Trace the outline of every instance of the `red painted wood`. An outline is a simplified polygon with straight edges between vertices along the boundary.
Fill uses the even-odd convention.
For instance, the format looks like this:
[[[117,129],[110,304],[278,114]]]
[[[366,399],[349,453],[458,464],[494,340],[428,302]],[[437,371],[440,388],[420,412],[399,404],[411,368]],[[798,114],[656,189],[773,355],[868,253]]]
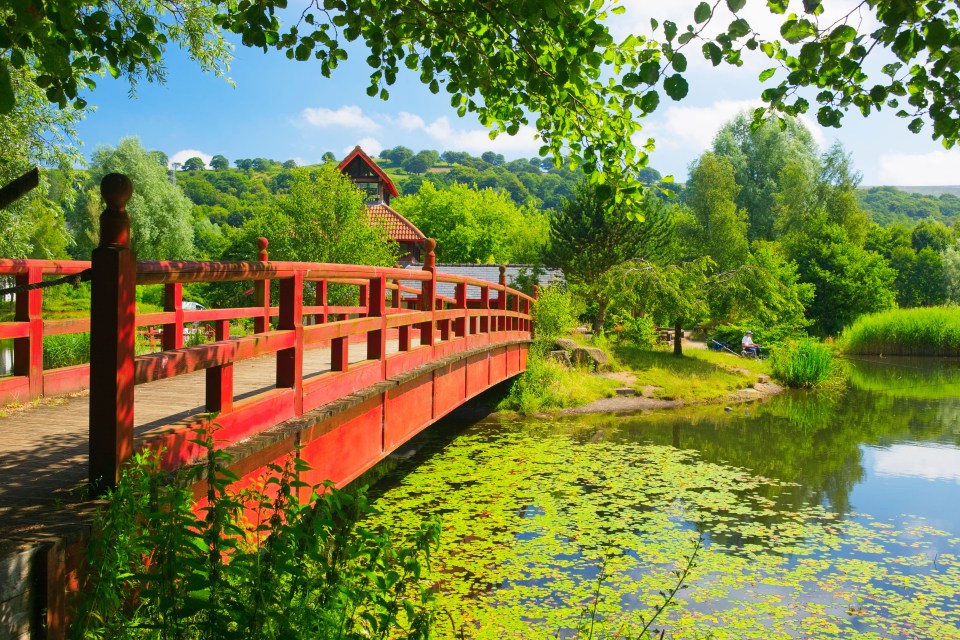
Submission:
[[[43,340],[42,303],[42,289],[17,293],[15,305],[15,321],[26,323],[28,330],[27,336],[15,339],[13,347],[13,374],[17,376],[26,376],[29,384],[29,394],[32,399],[43,394],[43,363],[42,348]],[[42,269],[34,265],[24,273],[18,274],[15,279],[18,286],[42,282]]]
[[[434,395],[433,412],[434,418],[441,416],[463,403],[466,397],[466,361],[459,361],[446,366],[434,372]]]
[[[337,420],[340,424],[320,435],[307,441],[301,452],[300,456],[311,464],[312,470],[301,474],[301,480],[311,484],[318,484],[329,479],[341,485],[357,477],[381,458],[383,454],[382,437],[382,407],[379,397],[375,397],[346,412]],[[331,428],[325,424],[325,430]]]
[[[325,279],[315,282],[315,305],[323,310],[314,314],[314,322],[317,324],[325,324],[328,320],[328,281]]]
[[[310,378],[304,382],[303,403],[304,411],[309,411],[322,405],[368,387],[382,380],[381,362],[368,361],[351,366],[350,371],[331,372]]]
[[[132,186],[127,178],[118,174],[108,174],[101,183],[101,192],[108,206],[100,219],[100,244],[93,252],[91,270],[91,342],[89,440],[89,479],[95,493],[116,485],[122,464],[133,452],[135,324],[135,296],[137,265],[134,253],[129,245],[130,221],[124,206],[132,194]]]
[[[356,319],[333,322],[322,325],[314,325],[304,328],[304,341],[307,346],[321,343],[336,338],[355,335],[362,335],[366,333],[383,327],[384,321],[380,318],[358,318]]]
[[[279,330],[261,334],[255,334],[225,341],[183,348],[177,350],[137,356],[134,365],[134,384],[142,384],[155,380],[167,378],[259,356],[294,347],[296,343],[296,332]]]
[[[398,349],[401,351],[410,351],[412,342],[411,339],[411,327],[406,325],[400,327],[398,330],[398,334],[397,338],[398,342]]]
[[[384,449],[391,452],[433,421],[433,383],[431,374],[412,380],[387,392],[384,427]]]
[[[74,393],[90,388],[90,364],[81,364],[73,366],[43,371],[43,388],[45,396],[51,396]]]
[[[30,392],[29,380],[27,376],[12,376],[0,379],[0,402],[6,403],[13,402],[25,402],[30,400],[29,390]]]
[[[335,338],[331,340],[331,371],[347,371],[349,364],[349,344],[347,338]]]
[[[520,351],[518,346],[511,346],[507,348],[506,360],[507,364],[507,376],[513,376],[520,372]]]
[[[467,397],[471,397],[487,389],[490,383],[489,379],[490,375],[488,357],[488,353],[481,353],[468,358],[467,363],[467,384],[466,393]]]
[[[386,280],[384,275],[370,280],[368,288],[369,312],[370,317],[379,321],[379,328],[367,333],[367,360],[383,360],[386,356]]]
[[[30,330],[29,323],[9,322],[0,323],[0,339],[24,338],[29,336]]]
[[[46,336],[68,334],[89,332],[90,328],[90,322],[89,318],[71,318],[73,319],[53,320],[43,320],[43,335]],[[3,337],[1,332],[0,337]]]
[[[294,388],[294,415],[302,415],[302,403],[303,360],[304,340],[302,319],[303,293],[303,272],[297,272],[294,277],[280,280],[280,312],[278,326],[280,330],[293,332],[294,340],[290,347],[277,353],[276,385],[279,388]]]
[[[234,394],[233,377],[233,363],[210,367],[206,373],[205,398],[206,409],[210,412],[227,413],[233,411],[233,398]],[[218,342],[228,340],[230,331],[230,320],[220,320],[215,323],[215,338]]]
[[[182,283],[172,283],[164,285],[164,311],[173,314],[173,321],[163,325],[162,342],[162,347],[165,351],[183,347],[183,328]]]
[[[489,382],[491,386],[503,380],[507,377],[506,372],[506,348],[498,348],[489,352],[489,369],[490,375]]]
[[[69,275],[78,273],[90,267],[90,261],[56,260],[14,259],[0,259],[0,275],[12,275],[25,274],[32,268],[40,268],[45,275]]]
[[[489,311],[490,307],[489,286],[482,286],[481,289],[480,306],[483,311],[483,315],[479,318],[479,333],[488,333],[490,330],[490,324]]]
[[[392,354],[387,357],[386,363],[386,377],[392,377],[411,370],[435,360],[434,348],[418,346],[409,351]]]

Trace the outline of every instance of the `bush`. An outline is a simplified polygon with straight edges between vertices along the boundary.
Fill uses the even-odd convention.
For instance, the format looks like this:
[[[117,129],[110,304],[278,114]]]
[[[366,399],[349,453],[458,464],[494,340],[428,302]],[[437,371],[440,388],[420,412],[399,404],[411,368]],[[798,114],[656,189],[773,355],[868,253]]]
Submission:
[[[202,443],[208,448],[207,465],[172,482],[160,471],[158,453],[138,452],[93,527],[79,602],[71,629],[73,638],[339,638],[353,640],[384,637],[418,639],[430,637],[434,617],[431,594],[421,583],[422,572],[439,537],[439,523],[430,520],[398,546],[381,533],[365,528],[360,521],[372,509],[363,497],[325,485],[307,486],[297,478],[306,467],[301,459],[294,459],[284,468],[274,466],[266,479],[236,491],[228,485],[237,478],[224,468],[225,456],[213,449],[210,439]],[[213,479],[202,501],[196,501],[190,486],[202,476]]]
[[[806,338],[798,341],[792,341],[777,349],[771,357],[771,371],[774,378],[790,387],[809,388],[821,386],[828,382],[835,373],[834,354],[830,348],[810,338]]]
[[[583,405],[600,398],[612,395],[616,383],[612,380],[588,375],[584,371],[575,369],[570,370],[560,363],[533,355],[528,358],[527,369],[514,383],[507,398],[501,403],[500,408],[515,411],[524,415],[532,415],[544,410],[564,408]]]
[[[573,313],[571,296],[568,291],[558,286],[549,286],[540,290],[538,298],[532,310],[535,334],[535,350],[543,351],[557,338],[565,335],[577,324]]]
[[[852,354],[867,355],[960,356],[960,307],[929,307],[923,308],[893,310],[862,316],[842,332],[839,341],[841,351]]]

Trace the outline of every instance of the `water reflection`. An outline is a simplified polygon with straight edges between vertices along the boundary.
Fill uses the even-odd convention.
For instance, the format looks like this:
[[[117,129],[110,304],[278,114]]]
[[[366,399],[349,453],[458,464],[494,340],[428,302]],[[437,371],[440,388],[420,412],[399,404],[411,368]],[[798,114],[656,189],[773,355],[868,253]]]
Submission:
[[[0,340],[0,377],[12,375],[13,369],[13,344],[11,340]]]

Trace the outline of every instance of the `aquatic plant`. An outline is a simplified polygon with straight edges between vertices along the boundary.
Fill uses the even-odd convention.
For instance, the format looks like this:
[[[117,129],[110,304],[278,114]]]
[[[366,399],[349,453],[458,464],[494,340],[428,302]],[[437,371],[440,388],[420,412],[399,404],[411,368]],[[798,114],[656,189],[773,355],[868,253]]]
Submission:
[[[688,578],[690,589],[677,593],[677,606],[668,608],[657,622],[672,639],[713,638],[960,638],[960,539],[911,516],[887,522],[852,513],[844,518],[812,501],[797,499],[802,490],[789,481],[773,479],[730,464],[706,461],[693,451],[640,442],[619,430],[620,421],[611,418],[590,423],[554,422],[482,424],[402,472],[376,499],[383,512],[367,519],[370,526],[413,531],[423,515],[443,514],[441,545],[426,576],[435,582],[437,605],[459,621],[455,628],[439,627],[438,636],[477,639],[575,637],[584,608],[596,612],[595,638],[632,637],[661,600],[660,592],[701,534],[705,543]]]
[[[960,307],[926,307],[928,308],[899,309],[861,316],[851,325],[843,330],[838,342],[841,353],[860,355],[960,356]]]
[[[223,467],[227,459],[206,439],[208,463],[173,481],[163,476],[155,452],[138,452],[96,522],[87,550],[87,564],[71,630],[73,638],[338,638],[359,640],[373,638],[428,638],[433,621],[432,594],[421,581],[440,532],[437,520],[426,519],[399,544],[361,524],[362,518],[374,512],[362,493],[341,492],[328,485],[308,486],[297,479],[306,466],[297,458],[242,489],[230,487],[237,478]],[[197,501],[188,485],[200,479],[201,471],[210,480],[204,500]]]
[[[775,350],[770,358],[772,376],[780,382],[788,386],[798,388],[811,388],[824,385],[834,376],[839,374],[834,361],[834,355],[831,348],[811,338],[806,338],[795,341],[791,341]]]

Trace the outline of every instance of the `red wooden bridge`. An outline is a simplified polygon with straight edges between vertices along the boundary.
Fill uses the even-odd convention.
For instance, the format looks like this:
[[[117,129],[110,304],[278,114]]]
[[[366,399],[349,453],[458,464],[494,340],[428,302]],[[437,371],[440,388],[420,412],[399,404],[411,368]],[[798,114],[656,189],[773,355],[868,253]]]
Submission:
[[[84,480],[97,492],[116,484],[125,460],[140,446],[159,449],[168,468],[191,463],[204,453],[193,441],[195,430],[216,421],[218,446],[232,453],[231,469],[243,479],[258,476],[267,465],[298,454],[312,466],[307,482],[348,483],[434,421],[488,388],[524,370],[532,332],[531,297],[500,284],[437,273],[431,240],[422,271],[364,266],[268,261],[268,242],[261,238],[257,260],[246,262],[137,261],[130,247],[130,220],[125,208],[133,189],[127,177],[111,173],[100,186],[107,207],[101,218],[100,244],[89,261],[0,260],[0,275],[14,276],[17,284],[15,321],[0,324],[0,339],[14,340],[14,375],[0,379],[0,404],[89,389],[89,396],[0,418],[0,519],[12,521]],[[42,289],[28,286],[71,274],[91,280],[90,318],[55,320],[42,318]],[[182,309],[182,285],[196,283],[252,282],[255,306],[191,311]],[[90,332],[90,364],[43,370],[43,336]],[[163,285],[164,312],[137,314],[137,287]],[[48,576],[45,603],[48,630],[62,627],[62,607],[57,607],[57,578]],[[161,350],[136,356],[137,331],[162,329]],[[213,341],[184,347],[184,335],[196,322],[213,325]],[[328,305],[330,288],[351,292],[352,305]],[[252,333],[231,336],[232,327],[252,319]],[[454,298],[437,296],[437,283],[453,283]]]

